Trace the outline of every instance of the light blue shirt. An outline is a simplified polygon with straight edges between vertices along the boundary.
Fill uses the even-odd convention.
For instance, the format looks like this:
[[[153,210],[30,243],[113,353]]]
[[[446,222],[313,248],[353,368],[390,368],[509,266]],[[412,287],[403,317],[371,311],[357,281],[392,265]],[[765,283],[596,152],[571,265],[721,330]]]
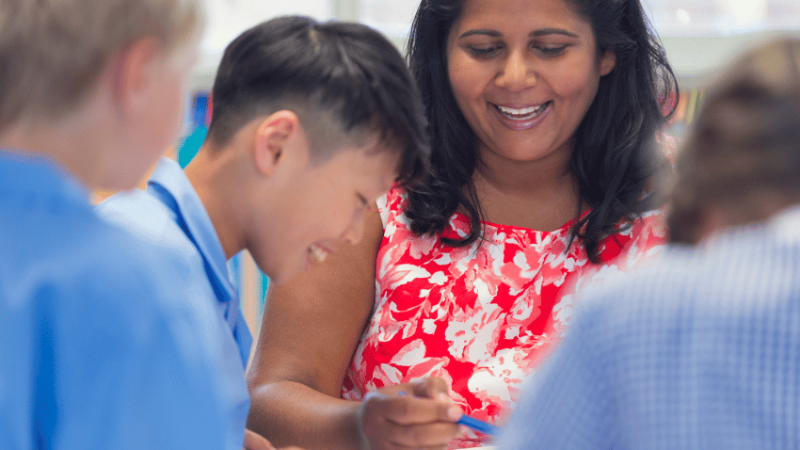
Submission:
[[[229,448],[230,425],[215,371],[220,362],[214,337],[197,332],[207,326],[208,314],[185,301],[195,294],[173,282],[190,275],[190,268],[175,255],[149,245],[99,218],[90,205],[87,190],[50,160],[0,151],[0,448],[18,450],[41,449],[67,450],[218,449]]]
[[[146,191],[137,190],[116,194],[96,207],[101,216],[120,225],[145,241],[168,249],[179,254],[191,268],[191,276],[173,279],[173,284],[181,289],[195,289],[201,293],[198,297],[186,300],[201,303],[216,311],[211,332],[218,337],[223,360],[218,372],[219,381],[228,394],[227,408],[233,420],[239,424],[238,437],[242,443],[250,401],[245,378],[245,372],[253,339],[239,306],[239,296],[231,281],[223,248],[206,209],[181,168],[176,162],[167,158],[162,158],[149,179]]]
[[[652,268],[600,293],[578,310],[565,341],[534,379],[497,444],[501,450],[682,449],[800,449],[800,209],[786,211],[765,225],[738,229],[718,235],[697,248],[671,248]]]

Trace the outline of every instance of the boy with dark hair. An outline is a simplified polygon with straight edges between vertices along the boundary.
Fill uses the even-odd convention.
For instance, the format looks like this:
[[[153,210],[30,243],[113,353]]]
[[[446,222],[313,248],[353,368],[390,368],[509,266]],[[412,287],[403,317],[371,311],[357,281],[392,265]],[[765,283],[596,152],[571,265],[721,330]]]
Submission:
[[[101,215],[121,224],[145,240],[178,250],[193,267],[193,276],[174,280],[178,285],[203,289],[203,297],[192,300],[218,312],[214,330],[227,335],[222,342],[227,359],[220,375],[230,395],[228,408],[244,429],[249,403],[244,374],[253,340],[240,311],[238,294],[231,283],[226,263],[234,255],[246,249],[273,283],[282,283],[345,244],[360,241],[365,211],[396,182],[409,183],[424,174],[428,150],[423,107],[402,57],[389,41],[365,25],[338,22],[320,23],[306,17],[284,17],[265,22],[243,33],[229,45],[223,56],[213,88],[213,112],[207,140],[184,173],[174,161],[162,159],[149,180],[147,190],[117,194],[97,207]]]

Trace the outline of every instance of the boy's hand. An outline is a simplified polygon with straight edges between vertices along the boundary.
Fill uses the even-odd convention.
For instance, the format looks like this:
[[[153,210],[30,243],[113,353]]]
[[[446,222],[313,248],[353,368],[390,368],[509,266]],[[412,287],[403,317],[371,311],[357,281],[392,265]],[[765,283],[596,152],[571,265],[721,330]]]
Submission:
[[[447,384],[442,378],[432,377],[416,382],[383,388],[377,391],[368,393],[363,402],[359,414],[359,423],[362,432],[363,450],[375,450],[413,448],[446,448],[449,441],[459,436],[461,428],[456,422],[462,415],[462,410],[449,399]]]

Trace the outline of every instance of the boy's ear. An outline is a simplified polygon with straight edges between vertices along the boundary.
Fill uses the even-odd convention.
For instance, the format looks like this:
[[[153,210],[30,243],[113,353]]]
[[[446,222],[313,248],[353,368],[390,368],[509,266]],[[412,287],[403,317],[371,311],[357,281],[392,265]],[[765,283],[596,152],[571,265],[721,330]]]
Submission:
[[[112,94],[119,105],[126,109],[135,109],[147,101],[147,89],[152,82],[151,77],[155,76],[154,69],[155,60],[159,56],[160,44],[155,38],[142,38],[127,46],[112,62],[111,72]]]
[[[268,176],[272,175],[277,167],[285,160],[286,150],[296,143],[297,134],[300,129],[299,119],[293,111],[282,110],[272,114],[261,121],[256,130],[253,156],[256,168],[259,173]]]

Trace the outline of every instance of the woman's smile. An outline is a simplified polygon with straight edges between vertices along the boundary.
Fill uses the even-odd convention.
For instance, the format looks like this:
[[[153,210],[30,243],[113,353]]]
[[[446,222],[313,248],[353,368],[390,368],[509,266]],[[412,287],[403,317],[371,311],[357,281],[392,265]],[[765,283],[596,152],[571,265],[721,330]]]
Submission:
[[[547,102],[542,104],[533,106],[514,107],[489,104],[492,109],[497,112],[497,118],[501,124],[513,130],[526,130],[534,128],[544,121],[548,115],[552,102]]]

